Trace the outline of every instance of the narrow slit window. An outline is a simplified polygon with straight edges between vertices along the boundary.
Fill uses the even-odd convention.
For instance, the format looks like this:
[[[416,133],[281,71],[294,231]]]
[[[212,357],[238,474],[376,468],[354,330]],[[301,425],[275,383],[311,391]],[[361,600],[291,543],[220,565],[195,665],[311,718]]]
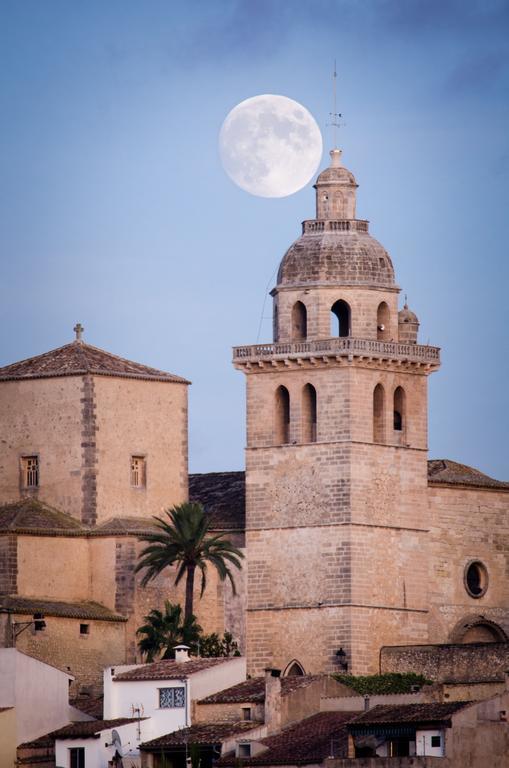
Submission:
[[[39,486],[39,461],[38,456],[26,456],[22,458],[22,483],[25,488],[35,488]]]
[[[306,384],[303,389],[302,398],[302,442],[307,443],[316,442],[317,438],[317,395],[315,387],[310,384]]]
[[[292,309],[292,340],[303,340],[307,338],[307,311],[306,307],[302,302],[298,301],[294,305]]]
[[[276,415],[276,427],[275,431],[276,443],[281,445],[289,443],[290,433],[290,396],[287,388],[280,385],[276,391],[276,400],[275,405]]]
[[[142,488],[146,487],[146,459],[142,456],[131,456],[131,486],[137,488]]]
[[[376,443],[383,443],[385,438],[385,392],[381,384],[379,384],[374,388],[373,399],[373,441]]]
[[[395,431],[402,432],[405,426],[405,393],[402,387],[397,387],[394,393],[393,423],[393,427]]]

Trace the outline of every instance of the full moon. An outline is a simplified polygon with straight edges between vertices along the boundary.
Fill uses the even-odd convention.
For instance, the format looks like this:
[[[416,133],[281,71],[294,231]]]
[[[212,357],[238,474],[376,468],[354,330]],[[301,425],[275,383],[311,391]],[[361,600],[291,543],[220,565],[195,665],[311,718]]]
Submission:
[[[293,194],[305,186],[317,171],[322,155],[322,137],[319,127],[310,112],[298,102],[281,95],[265,94],[246,99],[233,108],[224,120],[219,137],[220,156],[225,171],[235,184],[253,195],[264,197],[283,197]]]

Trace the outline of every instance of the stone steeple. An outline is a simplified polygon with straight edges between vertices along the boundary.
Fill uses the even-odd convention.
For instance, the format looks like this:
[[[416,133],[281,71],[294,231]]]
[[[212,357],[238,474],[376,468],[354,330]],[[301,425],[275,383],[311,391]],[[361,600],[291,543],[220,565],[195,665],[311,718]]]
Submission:
[[[283,256],[272,295],[274,302],[274,343],[234,348],[234,365],[247,375],[246,526],[248,564],[247,653],[253,675],[273,666],[283,669],[297,660],[306,672],[338,672],[336,652],[342,647],[352,673],[376,672],[379,647],[385,643],[426,642],[427,452],[427,375],[439,366],[439,349],[417,344],[415,323],[402,323],[406,316],[398,316],[398,288],[389,254],[369,232],[368,221],[356,218],[356,180],[340,163],[341,150],[331,151],[331,165],[316,178],[316,218],[303,221],[302,233]],[[412,559],[406,556],[411,538]]]

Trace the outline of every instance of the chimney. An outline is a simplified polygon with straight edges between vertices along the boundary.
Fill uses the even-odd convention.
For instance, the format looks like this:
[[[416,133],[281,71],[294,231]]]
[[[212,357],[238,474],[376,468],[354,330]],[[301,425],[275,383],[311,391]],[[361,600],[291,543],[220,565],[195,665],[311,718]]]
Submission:
[[[505,691],[508,692],[509,692],[509,670],[506,670],[504,673]]]
[[[265,708],[264,717],[268,736],[280,731],[281,727],[281,670],[270,668],[265,669]]]
[[[174,647],[175,657],[175,661],[178,663],[184,663],[190,661],[189,653],[190,647],[186,645],[181,644]]]

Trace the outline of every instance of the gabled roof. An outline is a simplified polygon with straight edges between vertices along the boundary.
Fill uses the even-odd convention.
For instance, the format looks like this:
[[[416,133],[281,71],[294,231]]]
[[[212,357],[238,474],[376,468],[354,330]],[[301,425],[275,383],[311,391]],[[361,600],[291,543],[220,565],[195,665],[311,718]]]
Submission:
[[[174,660],[162,660],[149,664],[140,665],[131,670],[115,675],[114,681],[132,681],[186,679],[191,675],[218,665],[226,663],[232,659],[224,657],[217,658],[192,658],[188,661],[178,662]]]
[[[218,760],[218,765],[287,765],[320,763],[331,754],[331,748],[335,757],[347,757],[347,723],[357,714],[353,712],[320,712],[282,730],[279,734],[258,740],[268,749],[250,758],[240,759],[232,755]]]
[[[0,531],[22,531],[73,532],[78,532],[84,530],[82,524],[70,515],[53,508],[35,499],[25,498],[15,502],[0,505]]]
[[[417,724],[434,723],[448,723],[454,713],[472,704],[471,702],[459,701],[444,703],[418,703],[402,705],[378,705],[358,716],[349,726],[353,730],[358,727],[374,726],[383,724],[388,725],[407,723]]]
[[[68,344],[40,355],[5,366],[0,369],[0,381],[42,378],[90,374],[181,383],[189,384],[190,382],[181,377],[122,358],[103,350],[85,343],[79,339]]]
[[[262,676],[246,680],[236,685],[213,694],[199,701],[199,704],[238,703],[261,703],[265,701],[265,680]],[[281,678],[281,694],[283,697],[300,688],[306,687],[320,678],[320,676],[306,675],[300,676],[297,675]]]
[[[453,461],[446,459],[428,460],[428,482],[432,484],[470,486],[481,488],[488,488],[504,490],[509,490],[509,482],[500,481],[492,478],[472,467]]]
[[[103,605],[92,601],[69,602],[41,599],[35,597],[5,596],[0,598],[0,610],[12,614],[32,615],[36,613],[41,613],[45,616],[53,616],[67,618],[98,620],[114,622],[126,622],[127,618],[109,609]]]
[[[253,721],[240,721],[236,722],[218,722],[198,724],[172,732],[144,743],[140,745],[140,749],[149,751],[155,749],[172,746],[177,747],[193,743],[197,744],[210,745],[219,744],[224,740],[236,735],[244,736],[249,732],[261,726],[263,724]]]
[[[189,475],[189,501],[201,503],[211,519],[211,526],[213,530],[242,530],[245,525],[245,471],[232,471],[230,472],[219,472]]]

